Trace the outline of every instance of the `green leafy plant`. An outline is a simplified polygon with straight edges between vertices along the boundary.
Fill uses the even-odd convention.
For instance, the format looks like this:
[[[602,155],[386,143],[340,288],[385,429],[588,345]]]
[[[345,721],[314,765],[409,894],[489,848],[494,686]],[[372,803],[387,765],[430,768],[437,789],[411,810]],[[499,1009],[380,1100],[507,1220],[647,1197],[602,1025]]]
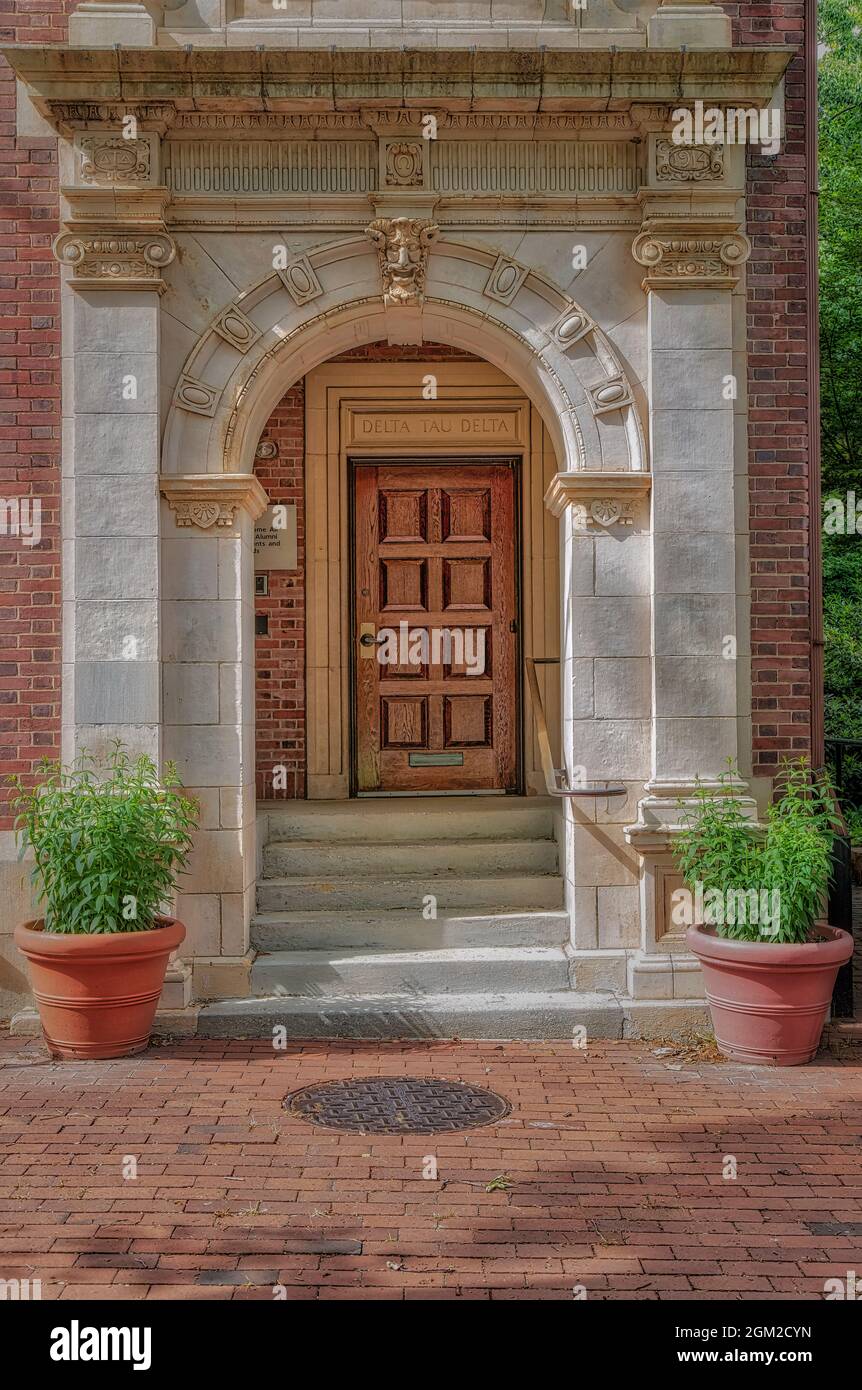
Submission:
[[[853,845],[859,845],[862,841],[862,808],[858,807],[844,807],[844,817],[850,839]]]
[[[823,909],[831,872],[831,847],[841,821],[827,779],[813,772],[804,758],[783,763],[780,795],[767,811],[765,831],[748,820],[737,794],[739,779],[733,764],[719,779],[722,788],[697,786],[694,809],[680,802],[684,827],[674,843],[673,853],[687,888],[694,893],[719,894],[729,903],[755,901],[777,907],[765,930],[764,913],[730,912],[715,922],[717,935],[741,940],[798,943],[808,940],[813,924]]]
[[[44,760],[38,767],[39,781],[35,787],[25,787],[19,777],[10,777],[21,855],[30,847],[36,860],[32,876],[44,909],[45,930],[54,933],[111,933],[149,930],[157,925],[157,916],[169,909],[177,875],[185,869],[198,817],[198,805],[181,795],[174,765],[168,764],[161,780],[154,762],[145,754],[133,759],[119,740],[101,762],[84,752],[70,767]]]

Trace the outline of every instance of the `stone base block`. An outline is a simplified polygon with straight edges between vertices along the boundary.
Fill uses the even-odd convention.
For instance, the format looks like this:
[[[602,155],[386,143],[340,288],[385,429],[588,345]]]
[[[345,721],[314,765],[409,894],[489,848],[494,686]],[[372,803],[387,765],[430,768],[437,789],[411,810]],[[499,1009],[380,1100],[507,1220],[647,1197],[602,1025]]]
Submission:
[[[187,1037],[196,1036],[198,1029],[198,1005],[193,1005],[186,1008],[160,1008],[157,1012],[153,1027],[153,1036],[164,1037]]]
[[[252,951],[237,957],[227,956],[195,959],[192,964],[192,996],[198,1002],[228,999],[243,999],[249,997],[251,967],[256,953]]]
[[[36,1037],[41,1036],[42,1032],[40,1019],[38,1013],[35,1009],[23,1009],[12,1016],[9,1029],[10,1035],[20,1037]]]
[[[133,0],[114,0],[110,3],[88,3],[84,0],[70,16],[68,27],[68,42],[71,47],[98,48],[120,44],[124,47],[149,47],[155,45],[156,27],[155,22],[142,3],[138,3]]]
[[[624,1019],[623,1034],[624,1039],[662,1040],[669,1039],[687,1040],[697,1036],[712,1035],[712,1026],[708,1008],[705,1003],[674,999],[670,1000],[627,1000],[623,1002]]]
[[[731,47],[731,20],[718,6],[698,4],[672,4],[663,4],[647,23],[648,48],[678,49],[682,47],[701,49],[722,49]]]
[[[702,972],[696,958],[687,952],[632,952],[628,962],[628,984],[627,991],[633,999],[649,999],[660,1000],[683,999],[701,1000],[705,998]]]
[[[570,985],[573,990],[590,992],[613,991],[622,994],[627,992],[627,958],[629,953],[623,950],[574,951],[569,958],[569,973]]]
[[[159,1001],[159,1009],[174,1010],[187,1008],[191,1002],[192,980],[192,970],[189,964],[178,961],[170,965],[166,973],[165,981]]]

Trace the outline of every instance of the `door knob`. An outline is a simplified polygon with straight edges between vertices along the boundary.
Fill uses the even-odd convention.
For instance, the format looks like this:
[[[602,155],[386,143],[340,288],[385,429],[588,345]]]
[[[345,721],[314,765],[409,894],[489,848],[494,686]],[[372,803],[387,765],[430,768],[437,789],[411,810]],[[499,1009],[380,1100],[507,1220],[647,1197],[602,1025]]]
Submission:
[[[371,633],[366,632],[361,635],[359,639],[360,644],[364,647],[370,647],[376,645],[378,638]]]

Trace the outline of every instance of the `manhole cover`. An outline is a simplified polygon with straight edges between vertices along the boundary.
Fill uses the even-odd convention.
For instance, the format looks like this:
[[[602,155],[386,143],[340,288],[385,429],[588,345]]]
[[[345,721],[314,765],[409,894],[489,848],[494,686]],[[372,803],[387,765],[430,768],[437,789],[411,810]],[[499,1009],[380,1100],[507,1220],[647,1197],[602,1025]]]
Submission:
[[[366,1080],[337,1081],[311,1086],[287,1095],[284,1104],[289,1112],[317,1126],[341,1131],[368,1134],[429,1134],[468,1129],[492,1123],[506,1115],[510,1108],[508,1102],[497,1094],[465,1083],[421,1078],[373,1078]]]

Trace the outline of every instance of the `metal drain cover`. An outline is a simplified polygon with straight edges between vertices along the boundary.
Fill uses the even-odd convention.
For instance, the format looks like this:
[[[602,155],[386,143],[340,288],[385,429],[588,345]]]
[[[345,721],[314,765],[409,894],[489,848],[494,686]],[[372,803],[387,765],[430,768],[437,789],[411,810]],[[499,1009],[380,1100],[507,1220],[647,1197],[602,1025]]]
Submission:
[[[362,1134],[430,1134],[463,1130],[493,1123],[509,1113],[510,1106],[504,1098],[490,1091],[464,1083],[424,1078],[400,1078],[385,1077],[317,1084],[289,1094],[283,1103],[289,1112],[319,1127]]]

